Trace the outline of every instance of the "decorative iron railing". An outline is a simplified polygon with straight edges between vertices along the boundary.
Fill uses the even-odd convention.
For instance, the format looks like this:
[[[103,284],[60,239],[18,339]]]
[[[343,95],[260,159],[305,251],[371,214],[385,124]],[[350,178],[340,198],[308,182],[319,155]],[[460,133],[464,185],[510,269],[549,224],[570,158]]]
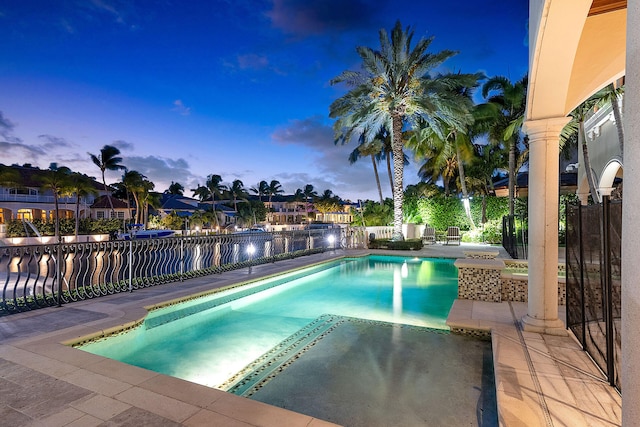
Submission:
[[[101,242],[0,247],[0,315],[19,312],[68,303],[170,282],[182,281],[186,279],[340,248],[366,248],[365,230],[357,228],[332,228],[330,229],[272,232],[253,232],[224,235],[178,237]]]

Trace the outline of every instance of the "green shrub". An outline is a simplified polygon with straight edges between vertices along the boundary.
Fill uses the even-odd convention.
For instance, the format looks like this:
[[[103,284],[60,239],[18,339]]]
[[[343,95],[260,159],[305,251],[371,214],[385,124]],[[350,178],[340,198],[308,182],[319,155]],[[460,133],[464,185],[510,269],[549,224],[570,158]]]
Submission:
[[[417,250],[422,249],[423,245],[421,239],[409,239],[402,241],[395,241],[388,239],[375,239],[369,243],[369,249],[380,249],[403,250]]]

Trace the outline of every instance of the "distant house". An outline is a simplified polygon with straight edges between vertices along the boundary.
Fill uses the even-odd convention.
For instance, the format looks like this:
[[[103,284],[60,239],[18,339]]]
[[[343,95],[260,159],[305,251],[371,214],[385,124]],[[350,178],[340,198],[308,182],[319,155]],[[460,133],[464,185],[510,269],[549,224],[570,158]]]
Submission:
[[[54,196],[52,190],[42,190],[42,182],[36,177],[47,171],[26,164],[22,166],[13,165],[8,168],[18,174],[15,182],[6,182],[0,183],[0,224],[4,224],[9,221],[17,219],[31,221],[35,219],[45,220],[53,220],[55,216],[55,209]],[[79,217],[89,217],[91,213],[91,207],[99,196],[105,194],[103,185],[93,179],[92,183],[98,196],[92,195],[80,198]],[[76,211],[76,196],[66,196],[58,198],[59,208],[59,214],[61,218],[74,218]]]
[[[272,197],[271,202],[265,200],[264,204],[267,209],[266,222],[272,225],[291,225],[300,224],[316,220],[327,222],[332,222],[338,224],[348,224],[353,221],[352,204],[342,203],[342,210],[328,213],[321,213],[316,210],[313,204],[298,200],[292,195],[279,195]]]
[[[181,195],[161,194],[161,207],[157,210],[160,216],[164,217],[174,212],[180,217],[185,218],[190,218],[196,211],[211,212],[211,202],[201,202],[196,199]],[[235,211],[231,208],[221,204],[221,202],[216,201],[215,211],[218,218],[218,225],[222,228],[235,224]]]
[[[127,220],[131,218],[131,208],[124,202],[110,196],[103,195],[98,197],[90,207],[90,218],[97,219],[117,218],[123,220]],[[109,201],[111,198],[111,204]],[[113,207],[113,213],[112,210],[112,205]]]
[[[297,224],[301,224],[307,220],[309,212],[307,212],[307,204],[303,201],[296,200],[293,195],[278,195],[272,197],[271,202],[267,201],[264,202],[267,211],[266,222],[274,225]]]

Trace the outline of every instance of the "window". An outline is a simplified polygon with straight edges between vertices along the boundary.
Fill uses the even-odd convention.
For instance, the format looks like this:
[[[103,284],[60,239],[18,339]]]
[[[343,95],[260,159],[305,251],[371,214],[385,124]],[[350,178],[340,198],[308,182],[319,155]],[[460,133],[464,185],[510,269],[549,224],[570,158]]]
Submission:
[[[104,219],[105,217],[104,211],[97,211],[96,214],[96,218],[99,219]]]
[[[117,218],[120,219],[125,219],[125,212],[120,211],[118,212],[117,213]]]
[[[32,211],[31,209],[19,209],[17,213],[17,219],[21,220],[25,220],[29,221],[33,220],[33,216]]]

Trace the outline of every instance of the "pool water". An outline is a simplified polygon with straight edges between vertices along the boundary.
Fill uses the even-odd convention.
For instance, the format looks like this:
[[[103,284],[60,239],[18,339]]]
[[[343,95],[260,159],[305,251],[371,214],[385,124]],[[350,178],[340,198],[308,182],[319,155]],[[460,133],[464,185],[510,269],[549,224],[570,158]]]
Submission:
[[[379,256],[369,256],[361,258],[350,258],[332,262],[243,286],[152,312],[141,326],[120,334],[88,343],[78,348],[89,352],[208,386],[219,387],[253,361],[315,320],[327,314],[448,330],[445,321],[457,293],[457,270],[452,260]]]

